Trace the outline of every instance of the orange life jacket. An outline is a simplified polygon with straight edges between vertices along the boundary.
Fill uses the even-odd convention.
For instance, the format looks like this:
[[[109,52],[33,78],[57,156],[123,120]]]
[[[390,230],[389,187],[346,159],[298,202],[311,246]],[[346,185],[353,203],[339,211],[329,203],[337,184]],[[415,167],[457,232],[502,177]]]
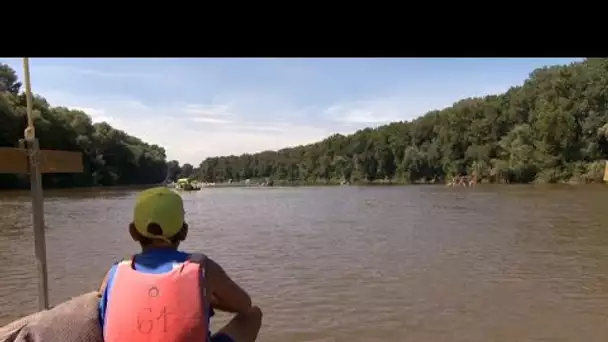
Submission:
[[[161,274],[152,274],[135,271],[132,259],[118,263],[107,307],[104,331],[104,342],[206,342],[208,334],[208,322],[205,309],[204,262],[192,260],[188,260],[183,263],[176,264],[172,271]]]

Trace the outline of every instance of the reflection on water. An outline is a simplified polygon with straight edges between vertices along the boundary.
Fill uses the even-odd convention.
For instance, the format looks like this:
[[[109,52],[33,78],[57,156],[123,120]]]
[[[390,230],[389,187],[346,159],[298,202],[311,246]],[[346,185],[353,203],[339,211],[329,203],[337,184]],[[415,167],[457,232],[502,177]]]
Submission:
[[[450,189],[432,186],[378,187],[227,189],[209,189],[184,195],[191,232],[184,248],[206,252],[224,266],[232,276],[244,285],[265,311],[261,341],[604,341],[608,333],[608,280],[606,276],[608,253],[608,187],[587,187],[480,186],[473,189]],[[79,293],[95,289],[109,264],[134,252],[137,247],[126,234],[134,192],[124,189],[96,190],[47,191],[45,205],[49,262],[51,301],[57,303]],[[33,247],[28,193],[0,193],[0,237],[0,319],[1,323],[35,310],[36,284],[34,280]]]

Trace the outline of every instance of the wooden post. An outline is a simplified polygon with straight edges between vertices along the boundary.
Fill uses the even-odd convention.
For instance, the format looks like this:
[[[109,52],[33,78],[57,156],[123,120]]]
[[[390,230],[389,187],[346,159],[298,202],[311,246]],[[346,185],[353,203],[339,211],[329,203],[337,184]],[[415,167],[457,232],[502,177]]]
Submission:
[[[0,173],[16,173],[20,174],[29,173],[30,177],[35,253],[38,278],[38,304],[39,310],[45,310],[49,308],[48,291],[48,282],[44,220],[43,191],[41,177],[41,173],[78,173],[83,172],[82,153],[76,152],[45,150],[40,150],[35,134],[34,120],[32,114],[33,109],[28,57],[23,59],[25,91],[26,92],[28,125],[24,133],[24,138],[19,141],[19,148],[0,147]]]

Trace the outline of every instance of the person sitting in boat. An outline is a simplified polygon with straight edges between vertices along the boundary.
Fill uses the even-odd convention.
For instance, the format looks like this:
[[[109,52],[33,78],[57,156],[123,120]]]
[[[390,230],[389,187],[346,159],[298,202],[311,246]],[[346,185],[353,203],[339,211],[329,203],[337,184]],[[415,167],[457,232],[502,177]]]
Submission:
[[[137,197],[134,209],[133,221],[129,226],[129,232],[132,238],[141,245],[142,251],[131,258],[114,264],[106,274],[100,288],[101,297],[99,308],[104,340],[108,342],[127,341],[131,342],[148,341],[179,342],[183,341],[238,342],[255,341],[261,326],[262,312],[257,306],[253,306],[249,295],[227,275],[221,266],[203,254],[191,254],[178,250],[179,243],[186,239],[189,226],[185,223],[183,201],[179,194],[167,188],[162,187],[145,190]],[[213,335],[209,332],[209,321],[214,309],[237,314],[230,322]]]

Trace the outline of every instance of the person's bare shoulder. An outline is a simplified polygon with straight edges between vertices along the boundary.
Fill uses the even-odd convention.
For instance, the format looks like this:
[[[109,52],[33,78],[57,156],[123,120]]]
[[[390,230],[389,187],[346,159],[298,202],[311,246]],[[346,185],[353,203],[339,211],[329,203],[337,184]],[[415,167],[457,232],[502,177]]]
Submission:
[[[216,289],[223,286],[229,277],[223,268],[211,258],[207,256],[206,263],[206,276],[209,283],[211,289]]]

